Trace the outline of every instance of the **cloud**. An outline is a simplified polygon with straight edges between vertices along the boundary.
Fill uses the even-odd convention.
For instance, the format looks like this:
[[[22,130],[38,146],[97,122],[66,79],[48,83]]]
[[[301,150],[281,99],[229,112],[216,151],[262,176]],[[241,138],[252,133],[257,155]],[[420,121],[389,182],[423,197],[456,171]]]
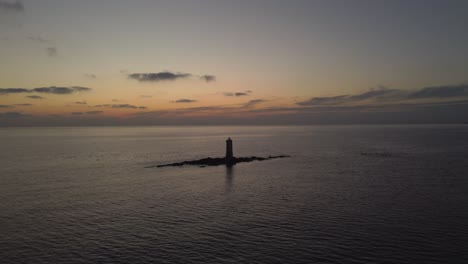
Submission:
[[[25,104],[21,104],[5,105],[0,105],[0,108],[13,108],[17,106],[32,106],[32,104],[31,104],[23,103]]]
[[[89,111],[85,112],[86,114],[95,115],[96,114],[100,114],[104,112],[102,111]]]
[[[376,89],[371,89],[370,91],[366,92],[356,95],[351,96],[348,98],[352,101],[359,101],[376,98],[383,98],[390,95],[394,95],[399,96],[400,91],[395,89],[391,89],[384,87],[380,87]]]
[[[84,76],[90,79],[97,79],[97,76],[94,74],[85,74]]]
[[[140,95],[140,98],[152,98],[152,96],[150,95]]]
[[[83,102],[78,101],[73,103],[76,104],[81,105],[85,105],[88,103],[85,101],[81,101]]]
[[[453,86],[440,86],[426,87],[412,93],[407,97],[409,98],[419,99],[422,98],[440,98],[457,97],[468,96],[468,85],[457,85]]]
[[[207,82],[211,82],[216,81],[216,77],[212,75],[202,75],[204,76],[200,76],[200,80],[201,79]]]
[[[135,111],[130,113],[124,118],[101,115],[94,115],[87,112],[75,115],[34,115],[28,116],[18,112],[0,113],[0,126],[66,126],[81,125],[91,126],[114,125],[238,125],[299,125],[322,124],[363,124],[440,123],[462,123],[468,121],[468,100],[461,100],[453,102],[425,103],[415,104],[381,105],[326,106],[320,107],[297,106],[293,107],[246,108],[239,104],[182,108],[153,111]]]
[[[242,96],[249,96],[249,93],[245,92],[224,92],[223,95],[226,96],[232,97],[233,96],[239,97]]]
[[[110,108],[125,109],[147,109],[147,107],[143,106],[138,106],[127,104],[103,104],[99,105],[95,105],[94,107]]]
[[[24,7],[21,1],[18,1],[18,0],[14,2],[8,1],[0,0],[0,9],[2,9],[8,11],[19,12],[24,11]]]
[[[180,79],[185,79],[194,76],[193,74],[189,73],[172,72],[168,71],[163,71],[165,72],[147,73],[137,73],[127,74],[127,78],[136,80],[140,82],[149,82],[170,81],[174,81]],[[201,75],[203,76],[198,76],[199,79],[208,82],[212,82],[216,80],[216,77],[212,75]],[[124,74],[125,72],[120,71]]]
[[[30,92],[30,90],[23,88],[0,88],[0,96],[1,94],[5,94],[22,93],[26,93]]]
[[[2,112],[4,113],[0,113],[0,117],[11,118],[17,118],[28,117],[29,115],[24,114],[20,112]]]
[[[190,103],[197,102],[196,100],[188,99],[179,99],[173,102],[178,103]]]
[[[160,116],[198,116],[221,116],[233,114],[238,114],[247,112],[250,109],[246,109],[245,104],[236,104],[232,105],[225,105],[207,106],[203,106],[182,108],[162,110],[152,111],[148,111],[135,113],[132,115],[141,116],[153,116],[151,117]]]
[[[39,93],[60,94],[58,95],[71,94],[77,92],[82,92],[89,91],[93,90],[91,88],[78,86],[64,87],[51,86],[49,87],[42,87],[29,89],[23,88],[0,88],[0,95],[4,95],[20,93]],[[31,96],[27,96],[28,98],[35,99],[43,99],[42,97],[33,95]]]
[[[119,102],[121,100],[117,99],[112,99],[112,102]]]
[[[297,104],[302,106],[315,105],[324,105],[341,103],[348,98],[348,95],[339,95],[341,96],[325,97],[314,97],[309,100],[301,102],[298,102]]]
[[[177,118],[199,116],[210,116],[214,117],[216,116],[222,119],[223,116],[230,116],[250,114],[253,110],[254,111],[258,109],[252,108],[256,105],[268,101],[263,99],[257,99],[248,101],[244,104],[221,105],[213,106],[206,106],[192,107],[173,109],[152,111],[148,111],[135,113],[133,115],[137,116],[148,117],[163,117],[167,118],[171,117]]]
[[[71,115],[94,115],[103,113],[103,111],[89,111],[85,112],[72,112]]]
[[[245,104],[244,105],[245,108],[249,108],[253,107],[258,104],[265,102],[266,102],[266,100],[260,99],[253,99],[255,100],[251,100]]]
[[[297,104],[302,106],[323,105],[338,105],[368,100],[383,100],[397,97],[401,98],[402,94],[401,90],[393,89],[389,89],[385,87],[380,87],[376,89],[371,89],[371,90],[360,94],[352,95],[343,95],[328,97],[314,97],[307,101],[299,102]]]
[[[191,76],[191,74],[187,73],[183,73],[163,72],[158,72],[156,73],[136,73],[130,74],[129,73],[128,78],[136,80],[140,82],[149,82],[168,81],[174,81],[174,80],[187,78]]]
[[[46,47],[46,52],[49,57],[53,57],[57,56],[57,48],[55,47],[48,47],[47,49]]]
[[[37,36],[29,36],[28,39],[34,42],[43,43],[49,42],[48,40],[41,38],[43,37]]]
[[[435,100],[439,99],[452,99],[468,97],[468,85],[448,85],[444,86],[425,87],[408,91],[396,89],[391,89],[384,87],[377,88],[363,93],[352,95],[343,95],[328,97],[314,97],[305,101],[298,102],[295,104],[302,106],[335,106],[342,105],[365,104],[379,103],[394,104],[408,101],[412,101],[426,99],[431,99]]]
[[[49,87],[46,87],[34,88],[29,91],[34,92],[42,93],[57,94],[61,94],[59,95],[67,94],[71,94],[77,92],[91,91],[93,89],[86,87],[77,86],[67,87],[62,87],[53,86]]]
[[[122,108],[126,109],[124,108],[131,109],[147,109],[147,107],[143,106],[138,106],[127,104],[114,104],[110,107],[115,108]]]
[[[29,95],[31,96],[26,96],[26,98],[35,99],[45,99],[43,97],[35,95]]]

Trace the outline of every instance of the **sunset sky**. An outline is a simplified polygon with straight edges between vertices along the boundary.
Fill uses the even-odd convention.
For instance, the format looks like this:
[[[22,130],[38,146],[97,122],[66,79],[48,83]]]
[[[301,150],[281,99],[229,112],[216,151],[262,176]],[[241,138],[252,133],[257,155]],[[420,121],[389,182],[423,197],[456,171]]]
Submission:
[[[209,124],[307,124],[390,123],[455,123],[468,121],[468,1],[419,0],[407,1],[349,1],[274,1],[170,0],[166,1],[146,0],[22,0],[0,0],[0,126],[108,125]]]

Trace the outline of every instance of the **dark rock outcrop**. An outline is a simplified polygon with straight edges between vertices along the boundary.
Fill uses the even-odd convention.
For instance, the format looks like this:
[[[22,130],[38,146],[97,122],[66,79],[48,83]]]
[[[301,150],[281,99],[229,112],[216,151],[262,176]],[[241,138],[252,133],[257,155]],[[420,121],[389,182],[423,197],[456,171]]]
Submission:
[[[230,163],[227,162],[226,158],[212,158],[210,157],[197,160],[178,162],[179,163],[174,163],[158,165],[148,166],[144,168],[165,167],[175,166],[193,165],[202,167],[209,166],[214,166],[225,165],[230,166],[234,165],[238,163],[246,162],[261,161],[282,158],[291,157],[286,155],[279,155],[281,156],[258,157],[253,156],[251,157],[233,157]]]

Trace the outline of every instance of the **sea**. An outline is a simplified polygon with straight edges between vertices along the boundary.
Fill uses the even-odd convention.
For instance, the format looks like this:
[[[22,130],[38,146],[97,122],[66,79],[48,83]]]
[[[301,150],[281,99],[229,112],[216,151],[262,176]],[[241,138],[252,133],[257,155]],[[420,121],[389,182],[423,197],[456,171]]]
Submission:
[[[455,125],[248,126],[104,127],[0,128],[0,263],[300,263],[468,263],[468,125]],[[240,163],[230,168],[224,166],[144,168],[149,166],[225,155],[225,139],[232,137],[235,157],[289,155],[289,158]]]

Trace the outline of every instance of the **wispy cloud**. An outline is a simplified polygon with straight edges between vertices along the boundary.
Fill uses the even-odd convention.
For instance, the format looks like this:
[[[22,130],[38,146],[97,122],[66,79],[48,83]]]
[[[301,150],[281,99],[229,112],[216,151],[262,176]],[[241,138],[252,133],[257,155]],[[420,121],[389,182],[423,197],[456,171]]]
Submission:
[[[29,36],[28,39],[34,42],[43,43],[49,42],[49,40],[47,40],[39,36]]]
[[[244,105],[245,108],[250,108],[256,106],[256,105],[261,103],[266,102],[266,100],[260,99],[254,99],[256,100],[251,100]]]
[[[468,96],[468,85],[457,85],[455,86],[438,86],[426,87],[418,90],[408,95],[408,98],[414,98],[418,99],[423,98],[440,98],[459,97]]]
[[[204,75],[200,76],[201,79],[207,82],[211,82],[216,81],[216,77],[212,75]]]
[[[29,89],[21,88],[0,88],[0,95],[5,94],[10,94],[21,93],[25,93],[32,92]]]
[[[93,89],[86,87],[77,86],[67,87],[62,87],[53,86],[49,87],[46,87],[34,88],[29,91],[34,92],[42,93],[59,94],[71,94],[77,92],[83,92],[90,91]]]
[[[150,82],[169,81],[174,81],[174,80],[187,78],[191,76],[191,74],[187,73],[183,73],[163,72],[158,72],[156,73],[136,73],[130,74],[129,73],[128,78],[136,80],[140,82]]]
[[[135,73],[129,74],[126,76],[130,79],[136,80],[140,82],[151,82],[170,81],[174,81],[176,80],[189,78],[193,76],[195,77],[197,76],[190,73],[163,71],[164,72],[146,73]],[[201,75],[203,76],[198,76],[199,79],[208,82],[212,82],[216,80],[216,77],[212,75]]]
[[[74,104],[81,105],[85,105],[88,103],[85,101],[76,101],[78,102],[74,102]]]
[[[47,54],[49,57],[53,57],[57,56],[57,48],[55,47],[49,47],[45,49]]]
[[[31,96],[26,96],[26,98],[35,99],[43,99],[45,98],[40,96],[34,95],[29,95]]]
[[[49,87],[41,87],[29,89],[25,88],[0,88],[0,95],[4,95],[20,93],[41,93],[56,94],[61,95],[70,94],[78,92],[85,92],[90,91],[93,89],[91,88],[78,86],[64,87],[51,86]],[[28,98],[35,99],[43,99],[42,97],[32,95],[34,96],[27,96]]]
[[[200,116],[226,116],[248,114],[253,110],[255,105],[268,101],[263,99],[254,99],[256,100],[251,100],[243,104],[223,105],[191,107],[166,110],[162,110],[141,112],[136,113],[133,115],[151,117],[159,116],[163,116],[167,117],[171,116],[175,117]]]
[[[201,107],[196,107],[182,108],[166,110],[149,111],[136,113],[133,115],[140,116],[175,116],[196,115],[204,115],[223,114],[229,112],[235,111],[239,109],[239,107],[219,106],[203,106]]]
[[[188,99],[179,99],[177,100],[172,102],[177,103],[190,103],[197,102],[196,100]]]
[[[152,98],[152,96],[150,95],[140,95],[140,98]]]
[[[21,1],[8,1],[0,0],[0,9],[8,11],[17,12],[25,11],[24,10],[24,6]]]
[[[0,105],[0,108],[13,108],[18,106],[22,107],[20,106],[32,106],[32,104],[24,103],[23,104],[19,104],[7,105]]]
[[[91,74],[87,73],[89,74],[84,74],[85,77],[91,79],[97,79],[97,76],[95,74]]]
[[[397,89],[391,89],[382,87],[358,94],[352,95],[342,95],[327,97],[314,97],[305,101],[298,102],[297,105],[304,106],[332,106],[345,105],[368,104],[382,103],[387,104],[394,104],[409,101],[417,102],[417,100],[424,100],[422,99],[431,100],[458,100],[459,98],[468,97],[468,85],[448,85],[442,86],[425,87],[409,91]]]
[[[102,111],[88,111],[84,113],[92,115],[98,114],[105,113]]]
[[[75,115],[79,116],[84,115],[95,115],[103,113],[103,111],[87,111],[85,112],[71,112],[71,115]]]
[[[243,96],[247,96],[250,94],[246,92],[224,92],[223,94],[224,96],[233,97],[233,96],[238,97]]]
[[[309,100],[296,103],[299,105],[305,106],[312,105],[327,105],[332,104],[330,105],[337,104],[344,102],[350,96],[346,95],[339,95],[341,96],[323,97],[314,97]]]
[[[1,114],[0,112],[0,117],[9,118],[17,118],[28,117],[29,115],[24,114],[20,112],[2,112]]]
[[[138,106],[127,104],[99,104],[101,105],[96,105],[93,107],[104,108],[108,108],[125,109],[139,109],[143,110],[148,108],[144,106]]]

